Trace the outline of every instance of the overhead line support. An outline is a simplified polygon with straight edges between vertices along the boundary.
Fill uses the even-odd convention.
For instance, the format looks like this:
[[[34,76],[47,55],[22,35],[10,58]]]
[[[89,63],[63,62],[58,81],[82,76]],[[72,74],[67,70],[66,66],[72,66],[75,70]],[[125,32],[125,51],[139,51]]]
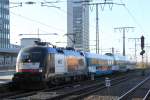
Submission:
[[[137,54],[136,56],[137,48],[137,42],[136,44],[137,40],[140,40],[140,38],[127,38],[135,41],[135,49],[134,47],[135,51],[135,59],[137,63]]]
[[[115,5],[113,4],[117,5],[121,5],[125,6],[125,4],[114,3],[106,0],[103,1],[105,2],[101,3],[89,3],[90,1],[89,2],[85,1],[80,1],[76,3],[80,3],[84,2],[87,3],[82,5],[89,5],[90,6],[91,5],[96,6],[96,53],[100,54],[99,53],[99,17],[98,13],[99,13],[98,9],[99,5],[107,5],[105,4],[111,5]],[[112,8],[111,6],[110,10]]]
[[[124,31],[123,32],[123,56],[127,55],[125,53],[125,33],[127,29],[132,29],[136,27],[118,27],[113,29],[118,30]]]

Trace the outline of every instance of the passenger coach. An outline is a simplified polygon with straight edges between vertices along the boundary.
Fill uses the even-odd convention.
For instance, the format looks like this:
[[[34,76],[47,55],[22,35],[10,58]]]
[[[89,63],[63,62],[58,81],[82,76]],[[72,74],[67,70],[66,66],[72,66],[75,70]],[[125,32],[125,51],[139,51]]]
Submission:
[[[112,68],[113,66],[114,58],[110,56],[97,54],[91,53],[85,53],[87,62],[87,66],[88,66],[89,73],[98,75],[107,74],[111,74],[113,72]]]

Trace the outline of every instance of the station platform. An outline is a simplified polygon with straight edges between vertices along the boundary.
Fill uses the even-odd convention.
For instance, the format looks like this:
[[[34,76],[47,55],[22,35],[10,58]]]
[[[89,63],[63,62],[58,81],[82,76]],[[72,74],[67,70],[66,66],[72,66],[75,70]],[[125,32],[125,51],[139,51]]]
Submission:
[[[8,70],[0,70],[0,84],[6,83],[11,81],[14,73],[15,73],[15,70],[10,69]]]

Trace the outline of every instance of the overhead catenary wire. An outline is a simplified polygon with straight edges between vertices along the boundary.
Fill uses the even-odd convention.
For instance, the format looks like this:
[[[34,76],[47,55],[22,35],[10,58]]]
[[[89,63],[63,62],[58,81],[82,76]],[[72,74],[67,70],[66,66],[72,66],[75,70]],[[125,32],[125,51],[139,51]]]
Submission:
[[[61,32],[65,30],[58,28],[57,28],[51,25],[46,24],[42,22],[32,19],[28,17],[24,16],[20,14],[17,14],[11,11],[10,13],[14,15],[22,18],[26,20],[34,22],[40,24],[44,26],[58,30]]]
[[[56,30],[61,32],[66,30],[62,29],[61,29],[49,24],[47,24],[43,22],[36,20],[26,16],[24,16],[20,14],[15,13],[11,11],[10,12],[10,13],[23,19],[34,22],[35,23],[37,23],[52,29],[56,29]],[[22,3],[21,4],[27,3],[25,2],[17,2],[17,3],[18,4]],[[33,2],[35,3],[40,2],[41,4],[41,1],[37,0],[39,1]],[[9,2],[15,4],[16,4],[15,2]],[[43,0],[45,1],[47,0]],[[15,6],[17,7],[19,6]]]
[[[51,27],[59,30],[63,30],[61,29],[59,29],[50,25],[48,25],[39,21],[34,20],[30,18],[28,18],[19,14],[17,14],[10,12],[14,15],[19,16],[25,19],[29,19],[28,20],[36,22],[45,26]],[[141,27],[141,23],[140,25],[139,23],[136,18],[135,18],[131,12],[127,7],[125,4],[124,7],[128,13],[134,21],[140,28],[144,33],[144,30],[142,26]],[[73,15],[71,14],[70,14],[64,10],[62,9],[57,9],[65,13],[68,13],[70,17],[71,16]],[[56,3],[61,2],[67,2],[65,1],[59,0],[55,0],[58,2]],[[43,0],[45,2],[49,2],[47,0]],[[94,30],[95,27],[96,26],[92,26]],[[121,4],[122,3],[124,2],[121,0]],[[37,1],[40,2],[39,0]],[[13,3],[15,3],[14,1]]]
[[[46,24],[42,22],[36,20],[22,15],[21,14],[17,14],[11,11],[10,13],[11,13],[16,16],[21,17],[24,19],[29,20],[27,21],[31,21],[37,23],[38,23],[47,27],[51,27],[52,28],[60,31],[61,32],[65,30],[61,29],[55,27],[51,25]],[[60,11],[64,13],[66,14],[64,15],[68,14],[68,15],[73,17],[73,15],[67,11],[63,10],[65,9],[59,8],[61,9],[57,9]],[[67,1],[57,0],[56,0],[57,2],[55,3],[65,2]],[[54,5],[53,3],[49,3],[47,0],[43,0],[44,2],[48,2],[49,4]],[[92,27],[93,29],[96,27],[93,26],[89,26]],[[42,2],[38,0],[37,2],[41,2],[40,3]],[[24,3],[23,1],[22,3]],[[15,2],[14,1],[14,3],[15,3]]]
[[[14,15],[22,18],[26,20],[34,22],[45,26],[48,27],[58,30],[62,33],[62,31],[63,31],[65,30],[61,29],[55,27],[51,25],[46,24],[40,21],[38,21],[34,19],[24,16],[20,14],[17,14],[11,11],[9,12]],[[59,10],[61,11],[65,13],[66,13],[64,10],[60,9]],[[38,1],[35,3],[37,4],[37,2],[40,2],[40,3],[42,2]],[[47,0],[43,0],[45,1]],[[51,4],[50,2],[49,4]],[[24,1],[24,3],[25,3],[25,2]],[[58,2],[57,1],[57,3],[58,3]],[[66,32],[65,31],[65,33],[66,33]]]
[[[66,13],[68,17],[69,16],[73,17],[72,13],[70,13],[70,12],[65,10],[61,8],[57,10],[60,10],[62,12],[64,12],[62,13],[66,15]],[[95,29],[95,26],[94,25],[90,25],[90,29],[91,28]],[[56,3],[60,2],[64,2],[65,1],[57,0],[58,2]],[[51,2],[50,5],[54,6],[53,2],[52,4]],[[42,0],[46,2],[48,1],[44,0]],[[72,2],[73,3],[71,0],[68,2]],[[84,29],[84,31],[85,31],[85,30]]]
[[[143,32],[145,33],[144,29],[141,24],[140,24],[132,13],[125,4],[124,6],[123,6],[128,13],[131,17],[133,21],[138,25],[136,26],[140,26],[139,27],[142,31]],[[121,4],[122,3],[124,2],[121,0]]]
[[[59,10],[65,14],[66,15],[67,14],[72,17],[74,16],[69,12],[64,10],[65,9],[59,8],[61,9],[57,9]],[[95,26],[94,25],[90,25],[90,29],[91,28],[95,29]],[[57,0],[58,2],[57,3],[61,2],[65,2],[67,1]],[[51,3],[49,4],[53,5],[55,4]],[[48,2],[46,0],[43,1]],[[71,2],[71,1],[72,0],[68,1]],[[72,1],[72,3],[73,3],[73,2]]]

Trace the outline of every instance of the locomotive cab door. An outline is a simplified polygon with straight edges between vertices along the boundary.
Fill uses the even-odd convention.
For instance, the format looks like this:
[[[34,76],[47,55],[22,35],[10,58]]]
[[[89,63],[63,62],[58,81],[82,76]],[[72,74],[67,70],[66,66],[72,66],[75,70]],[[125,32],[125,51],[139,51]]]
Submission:
[[[55,54],[49,53],[51,54],[48,54],[47,58],[47,62],[45,70],[46,74],[45,72],[45,77],[47,78],[55,74],[55,63],[54,62],[55,58]]]

